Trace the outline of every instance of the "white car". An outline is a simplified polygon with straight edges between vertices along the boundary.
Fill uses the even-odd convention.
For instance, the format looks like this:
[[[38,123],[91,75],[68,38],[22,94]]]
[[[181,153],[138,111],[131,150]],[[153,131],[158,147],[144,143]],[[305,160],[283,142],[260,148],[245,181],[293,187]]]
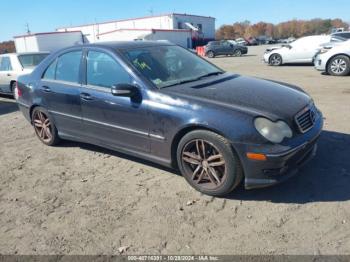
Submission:
[[[350,71],[350,40],[349,40],[333,46],[328,46],[321,49],[316,55],[314,59],[314,65],[317,70],[326,72],[331,75],[338,76],[344,76],[349,75]]]
[[[13,94],[18,76],[31,73],[33,70],[49,53],[45,52],[37,52],[35,53],[24,53],[20,54],[14,53],[0,55],[0,93],[5,94]]]
[[[328,35],[319,35],[315,36],[311,36],[303,37],[289,44],[285,45],[272,47],[267,49],[266,50],[263,57],[263,61],[273,66],[279,66],[286,63],[312,63],[314,57],[317,52],[320,45],[326,43],[330,42],[331,37]]]

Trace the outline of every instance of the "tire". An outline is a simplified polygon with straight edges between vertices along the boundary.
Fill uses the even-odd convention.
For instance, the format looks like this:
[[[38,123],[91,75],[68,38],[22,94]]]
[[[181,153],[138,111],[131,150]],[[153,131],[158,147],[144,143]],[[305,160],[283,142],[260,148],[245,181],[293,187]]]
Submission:
[[[188,133],[179,142],[177,150],[177,161],[180,172],[191,186],[202,193],[213,196],[223,196],[234,190],[239,184],[243,177],[243,171],[237,155],[231,146],[231,144],[223,137],[213,132],[204,130],[197,130]],[[203,143],[205,149],[203,154]]]
[[[214,52],[212,51],[208,51],[207,53],[207,57],[212,58],[216,57],[215,56]]]
[[[237,57],[242,56],[242,51],[239,49],[235,49],[237,50],[234,50],[233,56]]]
[[[277,54],[272,54],[269,59],[269,64],[272,66],[281,66],[283,62],[281,55]]]
[[[14,99],[16,99],[16,94],[15,93],[16,87],[16,83],[14,80],[11,84],[10,89],[11,87],[11,92]]]
[[[331,59],[330,60],[327,65],[327,73],[334,76],[344,76],[349,75],[350,71],[350,58],[344,55],[340,55],[336,56]]]
[[[50,146],[54,146],[60,142],[60,138],[59,138],[57,129],[52,118],[49,113],[45,108],[41,107],[35,107],[32,113],[31,118],[34,129],[35,132],[40,141],[46,145]]]

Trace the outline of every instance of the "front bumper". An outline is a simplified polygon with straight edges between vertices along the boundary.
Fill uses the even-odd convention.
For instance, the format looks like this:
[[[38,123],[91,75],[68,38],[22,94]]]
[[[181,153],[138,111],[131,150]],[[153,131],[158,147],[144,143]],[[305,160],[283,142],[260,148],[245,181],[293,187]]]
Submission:
[[[274,185],[282,182],[297,174],[300,168],[315,156],[317,149],[317,141],[323,128],[323,119],[321,114],[320,114],[313,128],[304,134],[301,134],[296,138],[284,145],[244,145],[238,146],[238,150],[244,171],[245,177],[245,188],[248,189],[260,188]],[[266,161],[261,161],[248,159],[246,156],[246,152],[262,153],[266,155]]]
[[[271,54],[271,52],[265,52],[263,56],[262,61],[265,63],[269,63],[269,59]]]
[[[326,63],[325,59],[322,59],[320,55],[316,55],[313,59],[314,66],[316,70],[322,71],[326,71]]]

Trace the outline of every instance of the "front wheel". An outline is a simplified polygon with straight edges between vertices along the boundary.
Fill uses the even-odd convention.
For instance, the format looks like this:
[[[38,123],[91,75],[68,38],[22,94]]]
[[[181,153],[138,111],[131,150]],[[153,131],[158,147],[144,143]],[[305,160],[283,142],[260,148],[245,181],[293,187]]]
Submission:
[[[32,123],[36,134],[40,141],[45,144],[49,146],[52,146],[57,144],[60,142],[60,138],[59,138],[57,129],[54,123],[47,110],[41,107],[35,107],[32,113]]]
[[[243,175],[243,171],[239,160],[231,145],[224,137],[212,132],[204,130],[198,130],[186,134],[181,140],[178,146],[177,153],[177,160],[180,171],[190,185],[202,193],[214,196],[222,196],[231,192],[241,182]]]
[[[269,64],[273,66],[281,66],[282,64],[282,57],[278,54],[272,54],[269,59]]]
[[[340,56],[333,57],[329,62],[327,68],[327,73],[334,76],[345,76],[349,74],[350,72],[350,61],[349,57],[342,55],[338,55]]]
[[[214,52],[212,51],[208,51],[207,53],[207,57],[212,58],[216,57],[215,56]]]

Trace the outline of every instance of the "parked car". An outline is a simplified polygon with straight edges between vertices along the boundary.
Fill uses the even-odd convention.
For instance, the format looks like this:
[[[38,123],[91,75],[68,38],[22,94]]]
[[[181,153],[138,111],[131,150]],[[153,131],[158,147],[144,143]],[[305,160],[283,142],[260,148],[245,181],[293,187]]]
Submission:
[[[276,42],[273,38],[268,36],[263,35],[261,36],[260,36],[256,38],[257,44],[261,45],[270,44],[275,44]]]
[[[321,49],[316,55],[314,61],[314,65],[317,70],[326,72],[331,75],[338,76],[344,76],[349,75],[350,71],[350,40],[331,46],[328,46]]]
[[[41,53],[25,53],[19,54],[13,53],[0,55],[0,93],[5,94],[13,94],[17,79],[21,75],[30,73],[34,68],[37,65],[49,54],[41,51]]]
[[[235,45],[231,42],[226,40],[221,40],[223,41],[212,41],[208,43],[205,47],[205,55],[210,58],[213,58],[219,55],[226,55],[241,56],[248,53],[248,48],[244,46],[239,45]]]
[[[312,63],[315,55],[318,49],[321,44],[330,42],[331,36],[319,35],[317,36],[311,36],[303,37],[297,40],[290,44],[279,46],[272,47],[267,49],[266,50],[263,56],[263,60],[270,65],[275,66],[279,66],[286,63]]]
[[[340,41],[340,42],[349,40],[350,38],[350,33],[349,31],[345,31],[343,32],[339,32],[331,34],[331,41],[336,41],[336,42]]]
[[[246,46],[248,43],[244,38],[238,38],[234,41],[236,41],[238,45]]]
[[[278,82],[252,78],[226,72],[198,56],[181,47],[172,44],[148,41],[136,42],[115,42],[76,46],[62,50],[46,59],[29,75],[20,76],[16,90],[18,105],[24,116],[33,126],[37,137],[46,145],[55,145],[62,139],[75,140],[95,144],[174,168],[178,168],[187,181],[196,189],[206,194],[220,196],[230,193],[243,179],[246,189],[263,187],[279,183],[294,175],[301,166],[315,154],[317,141],[323,125],[323,118],[313,102],[312,98],[298,87]]]
[[[245,38],[246,44],[248,46],[255,46],[259,44],[257,40],[258,39],[256,39],[252,37],[248,38]]]

